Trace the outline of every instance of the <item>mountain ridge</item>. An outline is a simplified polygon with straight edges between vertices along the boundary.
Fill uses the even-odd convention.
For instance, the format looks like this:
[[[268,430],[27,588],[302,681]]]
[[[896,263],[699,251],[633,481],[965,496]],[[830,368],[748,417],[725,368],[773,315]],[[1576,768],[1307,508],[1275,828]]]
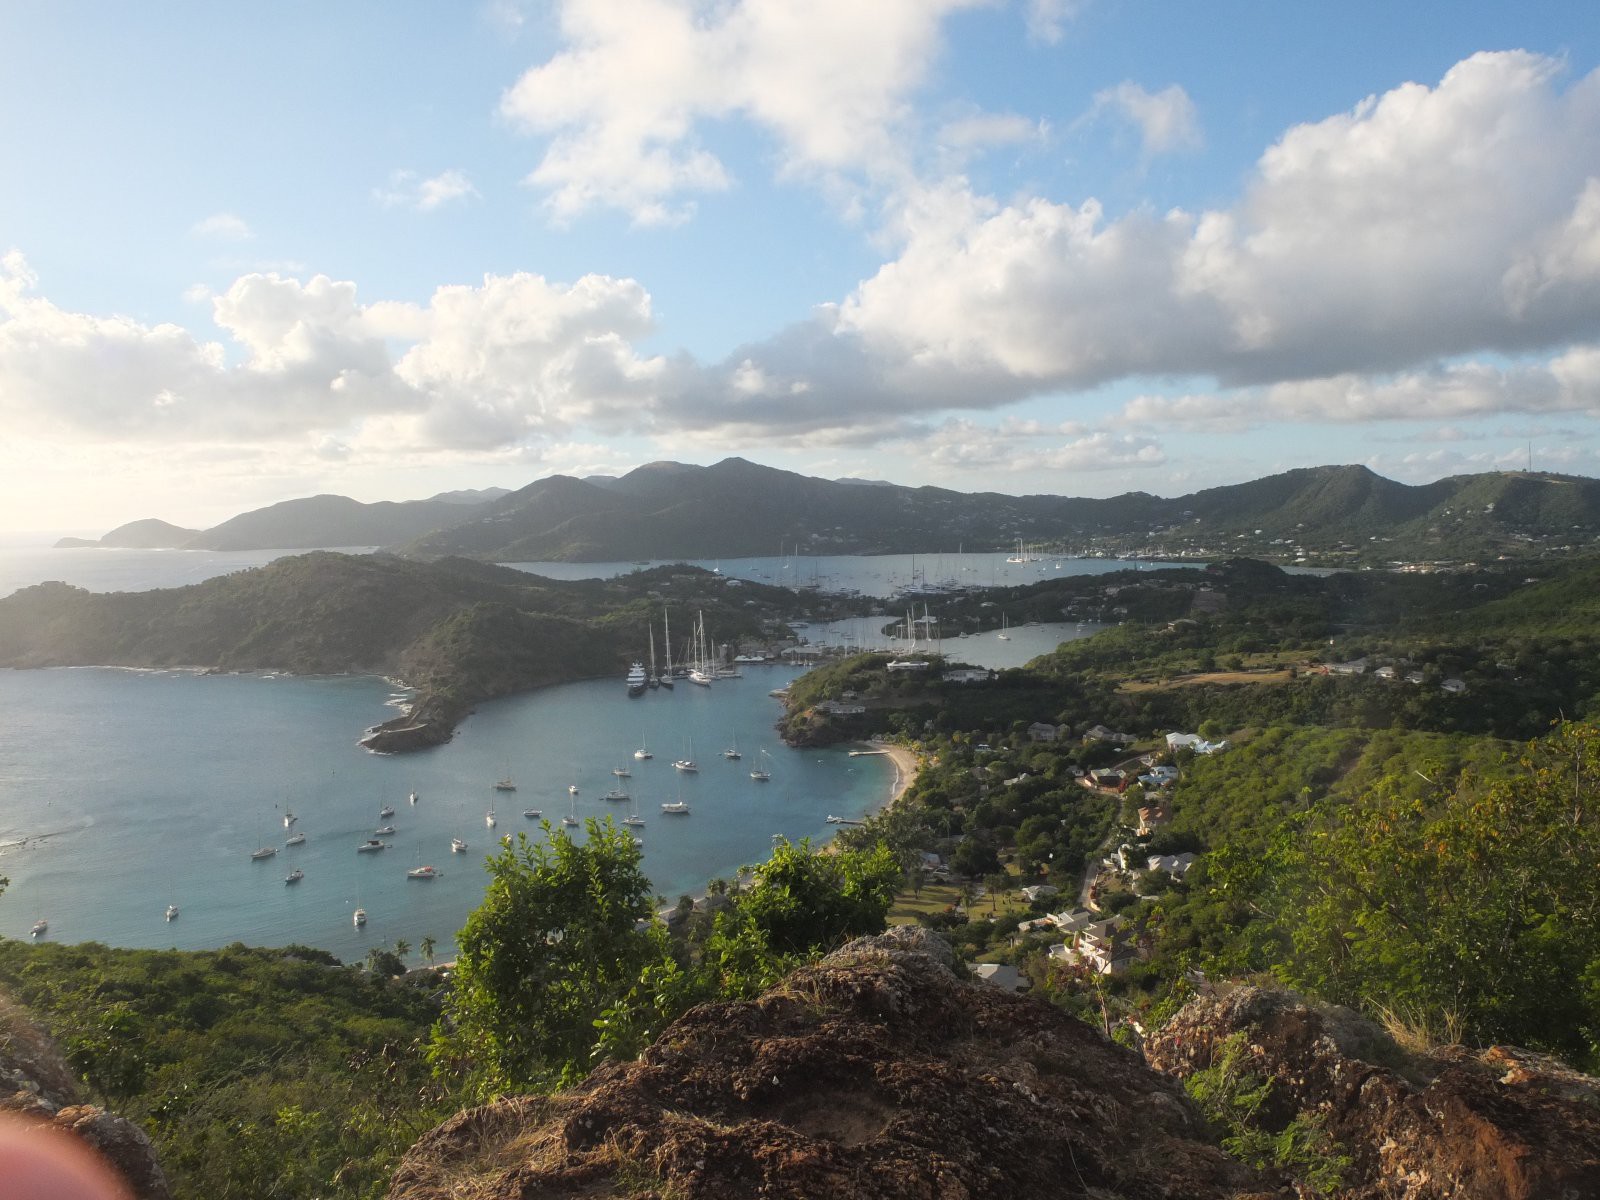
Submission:
[[[730,457],[708,467],[658,460],[618,476],[546,475],[515,490],[443,493],[427,500],[370,503],[329,494],[283,501],[196,532],[149,520],[124,525],[96,543],[63,538],[58,546],[126,545],[217,550],[310,549],[381,545],[420,558],[471,557],[486,561],[618,561],[807,554],[871,554],[1009,548],[1021,541],[1052,553],[1212,559],[1237,554],[1330,566],[1540,554],[1600,540],[1600,480],[1575,476],[1505,471],[1455,476],[1416,486],[1393,481],[1361,465],[1312,466],[1169,498],[1138,490],[1107,498],[1007,493],[819,478]]]

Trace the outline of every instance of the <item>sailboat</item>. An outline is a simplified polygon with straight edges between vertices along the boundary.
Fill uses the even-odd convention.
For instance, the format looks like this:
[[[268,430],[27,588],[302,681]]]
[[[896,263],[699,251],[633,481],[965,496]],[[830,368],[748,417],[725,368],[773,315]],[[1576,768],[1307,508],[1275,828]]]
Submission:
[[[284,881],[286,885],[291,885],[299,882],[303,877],[303,872],[300,868],[295,868],[286,876]]]
[[[451,849],[452,853],[465,853],[468,848],[468,843],[464,840],[458,837],[451,838]]]
[[[659,677],[659,685],[671,691],[674,687],[671,657],[670,625],[667,611],[664,607],[663,613],[664,631],[664,645],[665,665]]]
[[[768,753],[763,748],[759,753],[757,768],[749,772],[750,778],[755,781],[766,782],[771,780],[771,773]]]
[[[169,904],[165,911],[165,920],[171,921],[177,918],[180,910],[176,904]]]
[[[507,763],[507,768],[505,776],[500,780],[494,783],[493,787],[496,791],[505,792],[513,792],[517,790],[515,783],[509,772],[509,763]]]
[[[619,766],[612,769],[612,774],[618,778],[627,778],[631,777],[631,771],[625,766]]]
[[[1006,615],[1002,612],[1002,625],[1001,630],[996,634],[999,640],[1009,641],[1010,640]]]
[[[632,806],[632,810],[628,816],[622,819],[622,824],[626,826],[635,827],[643,827],[645,822],[638,812],[637,802],[635,801]]]
[[[723,757],[728,760],[739,760],[743,757],[737,747],[737,739],[735,734],[732,746],[725,748],[722,752]]]
[[[574,789],[572,793],[572,799],[569,813],[561,818],[563,826],[576,827],[579,823],[578,818],[576,816],[576,793]]]
[[[633,759],[642,761],[653,758],[653,754],[649,751],[643,737],[640,748],[633,752]]]
[[[647,683],[650,688],[655,689],[660,687],[660,678],[657,670],[653,632],[653,627],[647,626],[647,631],[649,642],[649,655],[650,665]]]
[[[708,647],[704,626],[703,612],[698,617],[695,633],[692,642],[692,665],[688,674],[690,681],[700,686],[709,687],[714,680],[714,667]]]
[[[438,877],[440,873],[436,867],[429,865],[421,865],[420,860],[420,845],[416,853],[416,865],[407,872],[407,879],[430,880]]]
[[[497,823],[495,809],[493,801],[492,801],[485,815],[485,823],[488,828],[494,828]]]
[[[277,852],[277,847],[264,844],[250,854],[251,861],[257,861],[264,860],[275,856]]]

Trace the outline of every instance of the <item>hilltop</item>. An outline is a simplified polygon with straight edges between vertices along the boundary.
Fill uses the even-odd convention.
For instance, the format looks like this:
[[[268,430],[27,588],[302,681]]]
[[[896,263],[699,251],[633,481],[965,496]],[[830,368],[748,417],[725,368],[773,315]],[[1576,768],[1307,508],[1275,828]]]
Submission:
[[[1104,499],[957,491],[870,481],[821,479],[729,457],[709,467],[656,461],[619,477],[550,475],[516,490],[446,493],[422,501],[365,504],[333,494],[285,501],[196,533],[152,521],[134,522],[94,544],[66,538],[59,545],[132,545],[221,550],[386,546],[422,558],[460,556],[489,561],[612,561],[803,554],[863,554],[1010,548],[1020,541],[1057,553],[1212,559],[1243,554],[1276,561],[1334,565],[1547,556],[1592,547],[1600,536],[1600,480],[1540,473],[1498,472],[1451,477],[1420,486],[1402,484],[1355,465],[1306,468],[1168,499],[1138,491]]]

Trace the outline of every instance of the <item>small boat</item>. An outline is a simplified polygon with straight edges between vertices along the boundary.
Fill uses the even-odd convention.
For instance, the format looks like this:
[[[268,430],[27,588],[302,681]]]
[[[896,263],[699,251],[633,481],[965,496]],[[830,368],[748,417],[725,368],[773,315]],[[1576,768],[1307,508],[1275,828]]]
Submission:
[[[395,827],[391,825],[385,825],[374,830],[374,833],[379,836],[388,836],[393,835],[396,831]]]
[[[407,875],[408,879],[415,879],[430,880],[438,877],[440,873],[436,868],[430,865],[421,865],[408,870]]]
[[[263,860],[275,856],[278,848],[269,846],[264,846],[251,853],[250,858],[254,861]]]
[[[380,819],[385,819],[394,816],[395,810],[392,805],[386,804],[380,809]]]
[[[648,760],[653,758],[653,754],[646,747],[642,746],[638,750],[634,751],[633,756],[635,760]]]
[[[388,848],[388,844],[374,838],[366,840],[357,847],[358,853],[374,852],[384,850]]]
[[[522,815],[528,819],[541,819],[543,810],[535,808],[524,809]]]
[[[644,827],[645,823],[644,819],[634,812],[627,817],[623,818],[621,823],[626,826],[635,827]]]
[[[680,800],[679,801],[662,803],[661,808],[662,814],[675,815],[689,815],[690,809],[687,803]]]
[[[722,751],[722,755],[725,759],[732,760],[741,760],[742,754],[735,748],[727,748]]]
[[[283,817],[283,823],[285,828],[291,827],[298,819],[296,815],[292,812],[286,812]]]
[[[173,904],[169,904],[166,908],[165,913],[165,920],[170,922],[178,917],[180,911],[177,905]]]
[[[515,783],[511,778],[508,777],[496,782],[493,786],[494,790],[504,792],[513,792],[517,790]]]
[[[454,853],[463,853],[467,851],[469,845],[462,839],[457,837],[451,839],[451,851]]]
[[[408,801],[410,805],[416,805],[419,799],[418,792],[413,791],[408,794]]]
[[[564,826],[575,827],[579,825],[579,821],[574,814],[562,816],[561,821]]]
[[[614,789],[603,795],[602,799],[606,801],[617,802],[627,802],[630,798],[627,792],[621,789]]]
[[[299,882],[303,877],[303,870],[296,868],[286,876],[284,881],[286,885],[291,885]]]
[[[358,928],[364,926],[367,921],[367,914],[365,909],[359,907],[354,910],[353,917],[353,924]]]
[[[757,767],[749,772],[749,776],[753,781],[762,782],[768,782],[772,778],[768,754],[763,748],[759,755]]]
[[[612,774],[618,778],[631,778],[631,770],[624,766],[612,769]]]
[[[494,807],[491,805],[485,815],[485,823],[487,828],[495,828],[497,821]]]
[[[569,785],[568,790],[569,794],[575,796],[579,793],[579,789],[577,785],[573,784],[574,785]]]
[[[305,843],[306,839],[306,835],[302,832],[296,832],[286,839],[285,846],[297,846]]]
[[[48,930],[48,921],[41,919],[33,924],[30,930],[30,937],[36,938],[45,934]]]
[[[684,759],[676,760],[673,764],[676,769],[682,772],[689,773],[694,773],[698,771],[698,765],[691,759],[686,758]]]

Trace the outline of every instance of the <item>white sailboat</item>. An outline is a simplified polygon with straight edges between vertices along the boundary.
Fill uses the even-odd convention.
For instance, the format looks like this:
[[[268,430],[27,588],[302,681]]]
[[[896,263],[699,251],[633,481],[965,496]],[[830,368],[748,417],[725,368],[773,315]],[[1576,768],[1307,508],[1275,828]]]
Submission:
[[[495,808],[492,800],[491,803],[485,815],[485,823],[487,827],[493,829],[497,823]]]
[[[170,922],[178,917],[180,910],[176,904],[169,904],[165,911],[165,920]]]
[[[659,685],[671,691],[674,687],[671,657],[670,623],[667,611],[664,607],[663,613],[664,631],[664,647],[665,665],[659,677]]]
[[[750,778],[755,781],[762,782],[767,782],[771,780],[771,774],[769,756],[764,747],[759,753],[757,767],[749,772]]]
[[[576,827],[579,823],[578,818],[576,816],[576,792],[573,788],[569,813],[561,818],[563,826]]]
[[[1002,625],[1001,629],[997,634],[998,640],[1009,641],[1010,639],[1008,631],[1008,627],[1007,618],[1004,612],[1002,614]]]
[[[648,750],[646,743],[642,736],[640,748],[633,752],[633,759],[641,761],[648,760],[653,758],[653,753]]]
[[[722,751],[722,755],[726,760],[735,761],[742,759],[742,755],[737,746],[737,738],[735,734],[731,745]]]
[[[697,615],[697,624],[692,643],[691,659],[693,664],[687,674],[690,681],[700,686],[709,687],[714,680],[715,671],[704,627],[703,612]]]

